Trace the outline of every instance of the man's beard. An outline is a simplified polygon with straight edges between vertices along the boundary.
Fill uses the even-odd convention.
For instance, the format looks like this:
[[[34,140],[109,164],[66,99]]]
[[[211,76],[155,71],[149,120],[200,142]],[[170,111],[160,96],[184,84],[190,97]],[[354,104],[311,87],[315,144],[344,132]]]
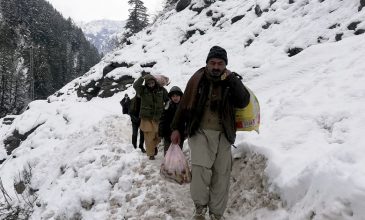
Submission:
[[[155,86],[156,85],[152,86],[149,86],[147,85],[148,90],[152,90],[150,91],[154,90]]]
[[[220,77],[223,73],[224,72],[218,69],[212,69],[210,73],[212,77]]]

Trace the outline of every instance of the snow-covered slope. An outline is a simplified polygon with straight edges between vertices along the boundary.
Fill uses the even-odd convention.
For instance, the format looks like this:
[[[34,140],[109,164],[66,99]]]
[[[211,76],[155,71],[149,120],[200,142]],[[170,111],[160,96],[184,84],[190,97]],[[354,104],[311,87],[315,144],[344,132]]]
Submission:
[[[218,44],[228,51],[228,68],[237,72],[243,76],[245,84],[255,92],[260,102],[262,119],[260,134],[239,132],[233,152],[235,159],[226,219],[295,219],[364,219],[365,193],[365,156],[363,132],[365,128],[365,64],[362,59],[365,52],[364,21],[365,15],[364,2],[356,0],[325,0],[318,1],[296,0],[217,1],[209,6],[204,5],[204,1],[193,0],[189,7],[178,13],[174,10],[166,13],[150,28],[131,39],[131,44],[114,53],[110,54],[81,78],[76,79],[62,89],[58,95],[49,98],[49,102],[39,101],[31,103],[29,110],[17,117],[12,125],[0,127],[0,140],[6,139],[17,130],[21,135],[36,127],[9,156],[2,147],[0,153],[5,160],[1,165],[0,172],[2,180],[11,197],[16,198],[12,191],[14,178],[26,167],[32,167],[31,189],[37,189],[38,198],[32,219],[69,219],[73,218],[94,219],[189,219],[193,210],[187,185],[181,186],[165,181],[159,177],[159,166],[162,160],[161,151],[156,161],[150,161],[130,144],[131,127],[127,116],[121,114],[119,100],[127,93],[132,97],[134,90],[130,88],[109,98],[94,98],[88,102],[76,96],[77,87],[106,77],[118,78],[124,75],[140,76],[141,71],[166,74],[171,80],[169,87],[176,85],[184,88],[186,82],[197,69],[205,65],[205,60],[210,47]],[[111,62],[127,63],[126,67],[120,67],[103,76],[102,69]],[[184,153],[189,156],[188,146],[185,142]],[[145,63],[157,63],[145,67]]]
[[[103,53],[105,54],[109,52],[115,48],[110,48],[110,41],[114,34],[116,34],[123,31],[126,22],[124,21],[119,21],[109,20],[103,19],[105,20],[97,20],[85,23],[82,22],[78,24],[78,25],[83,31],[88,40],[98,49],[99,53]]]

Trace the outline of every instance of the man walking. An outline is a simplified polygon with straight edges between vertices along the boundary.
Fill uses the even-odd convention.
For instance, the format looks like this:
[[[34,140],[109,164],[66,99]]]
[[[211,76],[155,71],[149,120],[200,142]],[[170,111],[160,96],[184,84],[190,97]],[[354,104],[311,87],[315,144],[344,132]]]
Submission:
[[[139,129],[141,120],[139,115],[141,102],[141,98],[136,95],[131,100],[131,104],[129,110],[129,114],[131,119],[132,127],[132,144],[135,149],[137,148],[137,144],[138,130],[139,130],[139,137],[140,135],[139,142],[139,147],[143,154],[144,153],[146,152],[143,146],[144,144],[144,135],[142,130],[140,129]]]
[[[190,79],[187,85],[180,104],[176,112],[172,125],[173,131],[171,137],[171,141],[176,144],[180,142],[181,135],[179,131],[185,130],[188,136],[188,142],[191,152],[192,174],[192,181],[190,187],[191,196],[195,205],[195,211],[193,219],[204,219],[208,208],[210,219],[222,219],[227,204],[231,169],[232,163],[231,146],[235,141],[236,136],[235,117],[235,108],[243,108],[248,105],[250,97],[249,93],[245,88],[241,81],[241,77],[225,68],[228,63],[226,50],[218,46],[213,46],[209,52],[206,61],[206,66],[198,70]]]
[[[120,101],[120,104],[122,105],[123,111],[122,109],[123,113],[123,114],[127,114],[129,113],[129,109],[131,101],[128,95],[129,94],[125,94],[124,98]]]
[[[155,78],[152,75],[148,74],[136,80],[133,86],[136,91],[137,95],[141,97],[141,103],[140,116],[141,120],[140,127],[144,134],[145,143],[146,147],[146,153],[150,160],[154,160],[157,153],[157,146],[161,140],[158,135],[158,130],[159,120],[161,116],[164,107],[164,103],[168,100],[167,90],[163,87],[158,84]],[[143,80],[146,83],[143,86]]]

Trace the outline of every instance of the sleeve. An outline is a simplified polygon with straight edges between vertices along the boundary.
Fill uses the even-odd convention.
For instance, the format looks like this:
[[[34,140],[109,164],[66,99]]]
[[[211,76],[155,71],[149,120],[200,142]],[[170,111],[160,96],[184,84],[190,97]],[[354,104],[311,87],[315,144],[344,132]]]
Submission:
[[[139,78],[134,82],[133,87],[135,90],[137,95],[141,95],[142,90],[143,86],[142,84],[143,84],[144,79],[145,78],[141,77]]]
[[[170,128],[173,132],[173,130],[179,130],[180,132],[182,137],[184,134],[181,133],[181,132],[184,132],[186,127],[187,115],[187,110],[182,103],[182,101],[180,101],[180,103],[177,107],[177,109],[172,120],[171,125],[170,123]],[[181,97],[184,98],[184,97],[185,96]]]
[[[238,108],[242,108],[246,107],[249,103],[250,99],[250,94],[243,84],[239,77],[237,75],[239,74],[235,73],[231,73],[227,78],[227,81],[231,91],[230,92],[230,100],[234,101],[233,102],[234,107]]]
[[[166,110],[164,109],[161,115],[161,118],[160,119],[158,133],[159,137],[164,137],[165,133],[166,121]]]
[[[163,95],[164,102],[167,103],[169,100],[168,94],[167,90],[163,87],[164,94]]]

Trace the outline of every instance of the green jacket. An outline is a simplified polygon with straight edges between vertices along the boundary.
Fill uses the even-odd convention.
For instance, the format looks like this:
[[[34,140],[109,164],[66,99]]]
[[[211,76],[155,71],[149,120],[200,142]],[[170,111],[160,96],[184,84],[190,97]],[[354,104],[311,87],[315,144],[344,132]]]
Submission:
[[[133,85],[133,86],[136,91],[137,95],[141,97],[141,105],[140,112],[139,114],[141,118],[151,119],[152,120],[159,121],[160,118],[163,111],[164,105],[168,100],[168,94],[167,90],[163,87],[159,86],[156,81],[156,85],[152,90],[143,84],[143,82],[145,78],[149,78],[153,76],[147,75],[145,77],[141,77],[137,79]]]

